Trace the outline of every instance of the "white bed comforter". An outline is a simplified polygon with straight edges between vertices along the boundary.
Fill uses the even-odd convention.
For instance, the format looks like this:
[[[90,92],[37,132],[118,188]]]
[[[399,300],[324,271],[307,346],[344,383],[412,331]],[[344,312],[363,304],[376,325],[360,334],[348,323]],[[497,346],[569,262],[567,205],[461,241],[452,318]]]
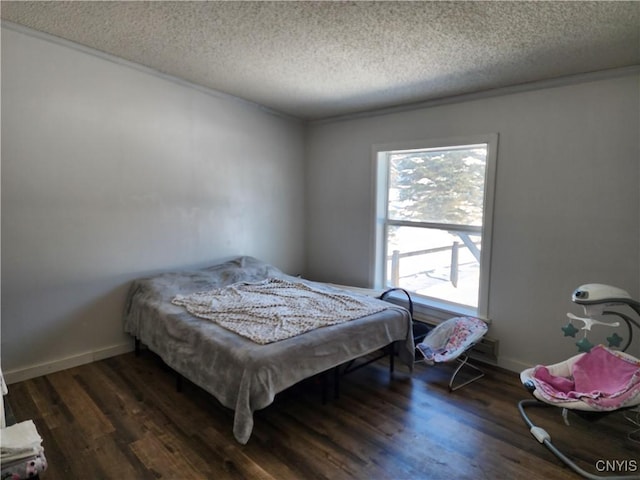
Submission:
[[[334,325],[359,318],[379,312],[387,308],[378,302],[368,302],[343,293],[324,291],[303,283],[274,278],[270,278],[256,283],[243,282],[223,288],[194,293],[189,295],[178,295],[172,300],[172,304],[183,306],[192,314],[198,317],[210,320],[225,328],[245,337],[259,344],[266,344],[293,337],[317,328]]]

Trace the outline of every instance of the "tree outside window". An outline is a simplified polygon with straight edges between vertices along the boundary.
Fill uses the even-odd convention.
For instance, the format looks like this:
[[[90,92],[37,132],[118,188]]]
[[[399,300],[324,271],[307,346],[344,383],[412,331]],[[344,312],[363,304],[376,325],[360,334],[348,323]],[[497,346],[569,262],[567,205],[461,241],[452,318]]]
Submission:
[[[453,307],[462,306],[477,312],[480,306],[482,285],[483,249],[487,219],[487,197],[488,187],[493,188],[493,172],[488,183],[488,171],[494,172],[494,168],[488,168],[495,157],[495,145],[489,142],[444,144],[422,148],[377,150],[378,167],[384,176],[383,188],[379,185],[377,189],[378,195],[385,195],[384,212],[378,212],[378,217],[383,217],[384,227],[381,231],[383,246],[379,251],[384,257],[381,263],[384,287],[403,287],[419,297],[445,303]]]

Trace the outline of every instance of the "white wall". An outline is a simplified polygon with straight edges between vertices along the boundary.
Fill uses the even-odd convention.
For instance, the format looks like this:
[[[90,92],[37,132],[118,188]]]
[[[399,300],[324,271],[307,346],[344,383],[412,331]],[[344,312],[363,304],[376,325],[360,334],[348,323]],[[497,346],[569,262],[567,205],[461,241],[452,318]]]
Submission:
[[[318,280],[366,286],[370,283],[370,267],[372,259],[372,145],[401,141],[495,133],[499,135],[489,313],[492,323],[489,335],[500,340],[500,364],[515,371],[532,364],[560,361],[578,352],[571,339],[563,337],[560,327],[566,323],[566,311],[583,312],[569,301],[574,288],[584,283],[597,282],[614,284],[629,291],[636,298],[640,298],[640,211],[639,75],[632,75],[426,108],[310,125],[307,134],[307,275]],[[630,353],[640,356],[640,343],[636,340]]]
[[[303,125],[222,95],[210,94],[86,52],[2,28],[2,275],[1,364],[10,382],[128,350],[132,341],[122,333],[121,310],[129,280],[154,271],[207,264],[236,254],[254,254],[294,274],[303,271],[306,253],[307,277],[362,286],[370,282],[372,215],[372,144],[497,132],[500,136],[490,299],[491,335],[501,341],[500,364],[516,370],[529,364],[561,360],[576,350],[560,330],[566,311],[581,312],[568,300],[572,289],[586,281],[616,284],[640,298],[639,77],[635,75],[357,119],[311,124],[303,136]],[[631,353],[640,356],[637,340]]]
[[[16,30],[2,28],[2,341],[2,367],[10,382],[131,349],[132,341],[122,333],[122,307],[129,280],[149,272],[207,264],[237,254],[253,255],[294,274],[304,268],[304,134],[302,123],[277,116],[246,102],[198,90],[139,69]]]

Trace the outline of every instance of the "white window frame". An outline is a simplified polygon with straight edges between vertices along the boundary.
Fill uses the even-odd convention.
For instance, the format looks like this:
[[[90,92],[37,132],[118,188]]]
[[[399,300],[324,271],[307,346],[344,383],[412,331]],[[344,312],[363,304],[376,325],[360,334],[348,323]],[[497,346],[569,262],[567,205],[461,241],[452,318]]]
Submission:
[[[487,153],[485,175],[482,230],[482,246],[480,258],[480,272],[478,304],[477,309],[431,298],[418,297],[413,299],[415,312],[428,317],[444,319],[450,314],[461,315],[470,315],[489,320],[489,298],[493,221],[498,140],[498,133],[438,139],[432,139],[372,145],[373,169],[373,209],[374,225],[370,282],[376,289],[385,289],[385,271],[387,262],[386,239],[388,199],[388,152],[395,151],[453,147],[468,145],[487,144]]]

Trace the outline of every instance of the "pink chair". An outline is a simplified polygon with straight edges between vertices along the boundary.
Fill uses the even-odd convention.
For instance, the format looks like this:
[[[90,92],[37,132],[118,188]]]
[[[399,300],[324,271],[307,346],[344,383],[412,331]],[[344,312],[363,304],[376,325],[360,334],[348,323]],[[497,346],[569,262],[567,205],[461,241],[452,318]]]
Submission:
[[[421,342],[416,345],[420,360],[430,365],[455,361],[459,364],[453,373],[449,382],[449,391],[455,391],[483,377],[484,372],[469,362],[468,351],[483,338],[489,328],[483,320],[472,317],[454,317],[443,322],[431,330]],[[474,377],[458,385],[454,386],[455,379],[458,373],[465,365],[477,372]]]

